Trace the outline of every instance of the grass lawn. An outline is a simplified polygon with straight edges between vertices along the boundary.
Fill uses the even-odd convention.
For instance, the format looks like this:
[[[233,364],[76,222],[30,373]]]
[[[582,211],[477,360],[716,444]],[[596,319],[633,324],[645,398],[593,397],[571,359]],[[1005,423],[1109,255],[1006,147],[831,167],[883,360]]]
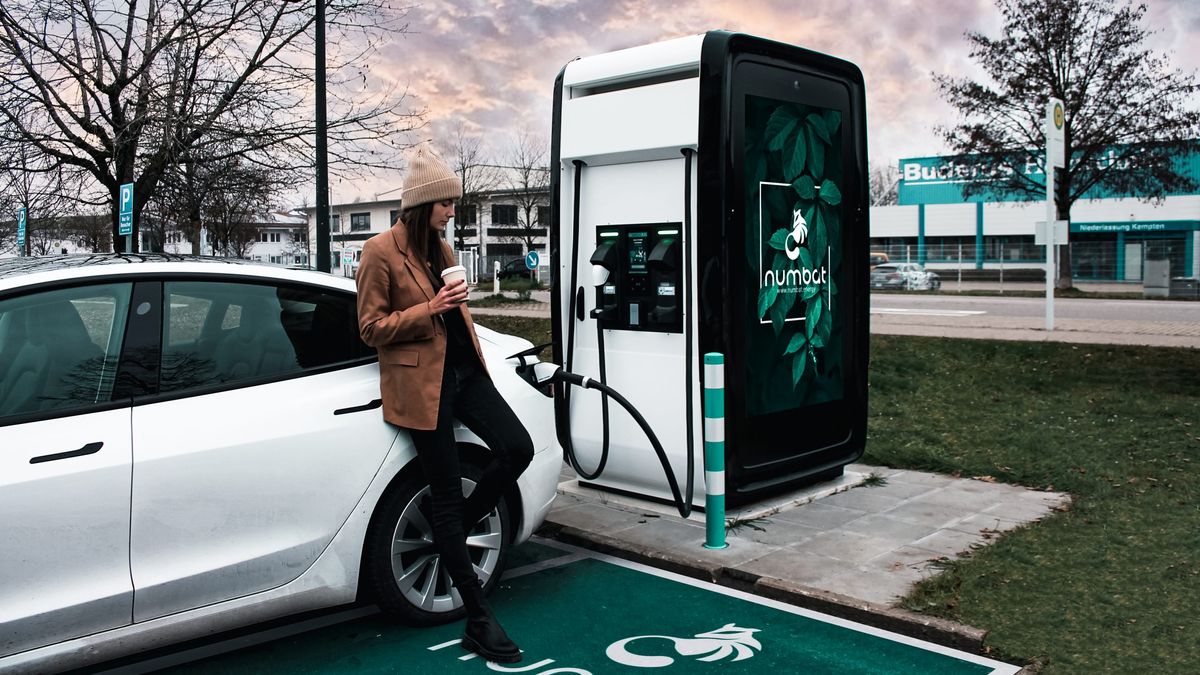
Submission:
[[[954,619],[991,631],[987,642],[1002,658],[1045,661],[1048,673],[1200,673],[1200,532],[1200,351],[880,336],[872,339],[871,397],[867,462],[972,476],[1073,493],[1076,499],[1070,511],[1009,534],[963,561],[948,564],[943,574],[922,584],[903,603],[908,608]]]
[[[538,345],[552,342],[551,325],[550,319],[491,315],[481,315],[474,318],[475,323],[497,331],[523,337]],[[552,352],[548,347],[543,353],[543,360],[549,360]]]
[[[963,560],[945,564],[945,572],[919,586],[902,602],[906,608],[953,619],[990,631],[987,644],[996,656],[1015,662],[1040,662],[1048,673],[1200,673],[1200,499],[1200,350],[1164,349],[878,336],[872,338],[868,463],[994,479],[1032,487],[1070,492],[1076,500],[1068,511],[1010,533]],[[539,344],[550,341],[549,320],[481,315],[479,322],[495,329],[521,335]]]

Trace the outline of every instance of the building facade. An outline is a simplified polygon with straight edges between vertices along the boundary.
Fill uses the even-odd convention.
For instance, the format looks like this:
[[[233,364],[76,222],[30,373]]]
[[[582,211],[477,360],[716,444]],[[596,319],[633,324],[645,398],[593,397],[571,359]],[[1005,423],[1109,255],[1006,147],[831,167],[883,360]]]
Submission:
[[[460,254],[460,260],[472,270],[472,278],[488,278],[497,263],[501,265],[524,256],[531,250],[537,250],[544,256],[548,248],[549,191],[548,187],[538,191],[538,198],[529,210],[528,219],[524,209],[531,204],[529,198],[511,190],[496,190],[474,195],[465,202],[459,201],[450,229],[454,231],[452,245]],[[390,228],[402,212],[401,199],[391,199],[331,205],[330,242],[331,272],[351,277],[360,259],[363,243],[371,237]],[[306,208],[309,240],[316,241],[316,207]]]
[[[1035,245],[1035,223],[1045,220],[1045,202],[994,198],[986,193],[964,194],[963,185],[990,171],[981,161],[970,157],[925,157],[900,160],[899,205],[871,208],[871,249],[886,252],[892,260],[908,260],[939,268],[954,268],[1045,267],[1045,246]],[[1169,194],[1159,201],[1146,201],[1135,195],[1091,191],[1072,205],[1069,233],[1072,275],[1078,281],[1142,282],[1146,260],[1169,260],[1171,277],[1200,277],[1200,193]],[[1200,183],[1200,157],[1194,155],[1178,160],[1177,169]],[[1032,160],[1023,169],[1033,180],[1045,181],[1041,166]]]

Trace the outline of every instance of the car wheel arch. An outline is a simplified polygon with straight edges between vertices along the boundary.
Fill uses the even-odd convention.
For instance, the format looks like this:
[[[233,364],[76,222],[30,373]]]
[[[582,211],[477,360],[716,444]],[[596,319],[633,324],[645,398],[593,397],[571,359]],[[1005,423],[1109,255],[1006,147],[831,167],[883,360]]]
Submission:
[[[371,590],[367,571],[369,548],[372,534],[380,525],[382,506],[393,493],[403,488],[407,481],[421,474],[422,470],[418,461],[415,457],[392,476],[387,485],[382,491],[372,507],[372,512],[360,546],[360,558],[356,595],[357,601],[370,600]],[[510,539],[523,528],[525,515],[517,487],[513,485],[505,495],[511,524],[509,535]],[[485,446],[467,442],[459,442],[457,446],[462,460],[480,467],[484,466],[492,454]]]

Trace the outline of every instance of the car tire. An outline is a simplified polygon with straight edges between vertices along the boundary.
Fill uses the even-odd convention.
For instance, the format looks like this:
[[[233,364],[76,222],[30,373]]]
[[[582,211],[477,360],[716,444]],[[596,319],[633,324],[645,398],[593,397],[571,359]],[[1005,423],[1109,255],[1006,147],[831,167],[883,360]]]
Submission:
[[[441,562],[433,542],[428,484],[420,472],[414,472],[396,489],[390,491],[379,505],[367,535],[364,563],[364,572],[368,586],[380,608],[405,624],[417,626],[432,626],[460,619],[465,615],[462,601]],[[497,583],[504,569],[511,538],[512,523],[506,499],[502,499],[498,507],[468,531],[468,546],[474,566],[486,593]],[[482,472],[480,468],[464,460],[462,467],[464,494],[469,494]]]
[[[936,291],[940,289],[941,284],[940,279],[931,279],[930,286],[931,290]]]

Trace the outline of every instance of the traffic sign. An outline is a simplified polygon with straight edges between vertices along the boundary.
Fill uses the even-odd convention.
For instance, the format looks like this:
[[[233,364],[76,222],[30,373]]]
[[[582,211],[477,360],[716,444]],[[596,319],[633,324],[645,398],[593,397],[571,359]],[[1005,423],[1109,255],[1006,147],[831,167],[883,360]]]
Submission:
[[[24,206],[17,209],[17,245],[23,248],[26,238],[26,232],[27,210]]]
[[[539,261],[539,255],[537,251],[530,251],[525,257],[525,264],[528,270],[534,270],[538,267]]]
[[[119,236],[130,236],[132,232],[134,193],[133,194],[134,184],[132,183],[121,184],[119,191]]]
[[[1065,220],[1057,220],[1053,222],[1053,227],[1048,228],[1046,221],[1039,221],[1035,222],[1035,245],[1044,246],[1049,246],[1062,245],[1068,243],[1069,238],[1068,231],[1069,221]]]
[[[1051,98],[1047,104],[1045,121],[1048,167],[1065,168],[1065,113],[1062,100]]]

